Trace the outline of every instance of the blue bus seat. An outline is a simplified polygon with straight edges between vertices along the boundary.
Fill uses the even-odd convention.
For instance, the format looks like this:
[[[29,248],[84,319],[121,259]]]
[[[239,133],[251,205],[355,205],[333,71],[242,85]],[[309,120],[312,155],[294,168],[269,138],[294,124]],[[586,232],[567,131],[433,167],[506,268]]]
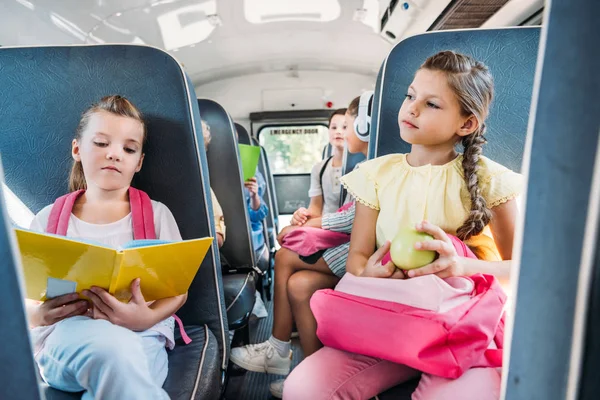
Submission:
[[[243,178],[237,148],[236,131],[232,120],[224,108],[216,102],[206,99],[197,100],[202,117],[210,126],[212,138],[208,149],[207,156],[211,186],[222,208],[227,229],[225,242],[220,250],[223,261],[225,295],[230,330],[236,330],[243,328],[247,331],[247,324],[255,302],[256,280],[256,275],[260,276],[264,273],[259,267],[252,244],[251,229],[250,221],[247,213],[243,187]]]
[[[0,338],[5,345],[0,347],[0,398],[6,400],[15,400],[24,399],[39,400],[41,396],[36,366],[33,357],[33,351],[28,333],[28,323],[24,308],[24,291],[22,287],[22,277],[20,273],[20,261],[11,222],[6,209],[3,190],[0,190],[0,256],[3,261],[0,270],[0,300],[3,304],[0,308]],[[4,182],[2,170],[0,165],[0,182]]]
[[[258,169],[264,177],[266,184],[266,189],[263,198],[267,205],[269,211],[263,223],[264,228],[265,246],[259,254],[255,254],[259,268],[265,272],[261,280],[261,292],[269,301],[272,280],[271,276],[272,272],[272,256],[274,253],[275,234],[273,229],[276,217],[274,214],[275,207],[272,201],[273,186],[272,185],[273,179],[269,176],[270,170],[265,167],[265,159],[266,153],[261,146],[261,154],[259,162]],[[252,138],[246,129],[241,124],[235,123],[234,125],[238,135],[238,143],[253,146],[260,146],[257,140]]]
[[[268,160],[266,151],[255,138],[251,138],[251,143],[255,146],[260,147],[261,153],[258,168],[265,179],[266,183],[266,189],[264,199],[269,209],[267,216],[264,221],[264,227],[266,246],[266,252],[262,257],[268,264],[267,272],[263,281],[263,292],[267,300],[271,301],[271,291],[273,279],[274,267],[274,258],[276,250],[276,244],[278,220],[276,213],[274,193],[273,180],[270,169],[268,165]]]
[[[238,143],[248,145],[252,145],[252,141],[249,133],[248,132],[245,127],[238,123],[234,123],[235,128],[238,134]]]
[[[332,156],[332,147],[330,143],[329,143],[325,146],[324,147],[322,153],[322,159],[326,159]]]

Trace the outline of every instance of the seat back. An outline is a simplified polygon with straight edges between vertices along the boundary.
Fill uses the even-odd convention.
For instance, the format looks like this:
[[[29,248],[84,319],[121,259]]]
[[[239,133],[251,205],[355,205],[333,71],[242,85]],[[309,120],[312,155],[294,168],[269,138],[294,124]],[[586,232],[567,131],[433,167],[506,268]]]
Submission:
[[[234,123],[235,129],[237,130],[238,136],[238,143],[248,145],[252,145],[252,141],[250,136],[248,132],[245,127],[238,123]]]
[[[251,228],[246,206],[243,183],[243,175],[238,151],[235,126],[229,115],[222,106],[212,100],[204,99],[198,99],[198,103],[202,117],[210,125],[212,138],[207,154],[208,166],[210,173],[210,184],[222,208],[227,230],[227,237],[224,244],[220,250],[231,267],[238,269],[255,269],[255,259],[254,250],[252,245]]]
[[[264,196],[265,201],[269,210],[269,211],[265,220],[267,225],[268,230],[276,235],[275,229],[276,225],[277,215],[275,214],[274,199],[274,194],[273,179],[270,173],[270,168],[268,168],[268,161],[266,157],[266,151],[255,138],[252,138],[252,144],[261,148],[261,154],[258,168],[266,182],[266,188]],[[269,247],[274,247],[275,243],[269,243]],[[272,234],[264,238],[270,237],[274,239]]]
[[[266,219],[268,229],[272,229],[276,226],[277,216],[278,218],[274,183],[265,149],[259,143],[255,138],[251,137],[245,127],[238,123],[234,123],[238,134],[238,142],[242,144],[258,146],[261,148],[261,155],[259,163],[259,170],[265,179],[267,187],[264,200],[265,200],[269,209],[269,214]]]
[[[332,147],[330,143],[329,143],[325,146],[324,146],[322,154],[322,159],[326,159],[332,156]]]
[[[0,349],[0,398],[8,400],[27,399],[37,400],[41,398],[29,335],[28,323],[24,307],[24,291],[22,286],[20,268],[20,259],[10,219],[7,212],[3,193],[0,189],[0,256],[3,261],[0,270],[0,300],[3,304],[0,308],[0,338],[4,344]],[[1,167],[0,168],[0,181],[3,181]]]
[[[266,178],[271,189],[271,200],[273,213],[275,220],[275,231],[278,232],[279,222],[279,209],[276,188],[275,189],[274,177],[272,173],[269,160],[268,155],[264,147],[261,146],[261,152],[262,156],[265,161],[265,165],[267,173]]]
[[[151,198],[165,204],[173,212],[183,239],[215,236],[206,160],[195,93],[179,63],[167,53],[155,48],[129,45],[99,45],[17,48],[0,48],[0,84],[3,94],[0,107],[0,124],[3,128],[0,143],[8,186],[34,214],[68,191],[68,177],[71,166],[71,142],[83,111],[105,95],[120,94],[131,100],[143,113],[147,126],[148,136],[143,167],[134,180],[134,186],[147,192]],[[227,325],[222,286],[221,271],[216,245],[212,247],[204,260],[190,288],[187,302],[178,313],[186,325],[207,325],[215,335],[222,351],[222,367],[226,368],[229,342],[225,334]]]
[[[598,373],[600,366],[600,194],[600,102],[596,99],[600,88],[600,54],[598,50],[600,2],[585,0],[554,0],[546,2],[531,115],[524,168],[528,174],[524,217],[515,238],[514,257],[519,260],[510,277],[518,281],[518,289],[512,292],[517,299],[516,306],[507,312],[513,317],[506,326],[512,326],[510,354],[505,360],[503,399],[531,399],[558,400],[566,399],[596,400],[600,392]]]
[[[375,92],[370,152],[371,158],[393,153],[408,153],[411,146],[400,138],[397,116],[405,94],[417,70],[426,58],[442,50],[453,50],[470,55],[483,62],[489,67],[495,82],[495,97],[486,123],[487,129],[486,136],[488,143],[484,148],[484,155],[516,171],[520,171],[521,167],[535,72],[540,31],[539,27],[522,27],[506,29],[444,31],[413,36],[397,44],[387,57],[382,67]]]
[[[362,153],[350,153],[348,150],[347,145],[345,145],[344,150],[342,168],[342,176],[350,172],[355,168],[357,164],[365,160],[366,156]],[[342,184],[340,191],[341,191],[340,198],[340,208],[344,204],[347,195],[347,191]]]

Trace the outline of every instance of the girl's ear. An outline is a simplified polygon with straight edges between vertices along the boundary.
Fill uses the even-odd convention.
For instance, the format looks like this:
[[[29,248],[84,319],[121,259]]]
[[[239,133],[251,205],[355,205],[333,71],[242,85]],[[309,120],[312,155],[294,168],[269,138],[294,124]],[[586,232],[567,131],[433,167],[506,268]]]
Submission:
[[[143,152],[139,161],[135,171],[136,173],[140,171],[142,167],[143,162],[145,154]]]
[[[77,139],[73,139],[72,144],[72,155],[73,159],[77,162],[81,162],[80,149],[79,144]]]
[[[462,126],[458,129],[457,135],[462,137],[467,136],[471,134],[476,131],[479,127],[479,122],[477,118],[473,115],[471,115],[464,121]]]

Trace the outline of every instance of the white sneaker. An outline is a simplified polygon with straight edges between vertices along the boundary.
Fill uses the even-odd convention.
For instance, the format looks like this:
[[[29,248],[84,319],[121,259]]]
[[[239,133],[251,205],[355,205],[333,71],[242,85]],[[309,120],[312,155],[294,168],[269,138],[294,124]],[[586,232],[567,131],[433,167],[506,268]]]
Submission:
[[[287,375],[290,371],[292,356],[291,350],[288,357],[281,357],[271,343],[267,339],[264,343],[248,345],[231,349],[230,360],[235,364],[249,371],[275,374],[280,375]]]
[[[280,379],[270,383],[270,392],[274,398],[282,399],[283,395],[283,393],[284,383],[285,379]]]

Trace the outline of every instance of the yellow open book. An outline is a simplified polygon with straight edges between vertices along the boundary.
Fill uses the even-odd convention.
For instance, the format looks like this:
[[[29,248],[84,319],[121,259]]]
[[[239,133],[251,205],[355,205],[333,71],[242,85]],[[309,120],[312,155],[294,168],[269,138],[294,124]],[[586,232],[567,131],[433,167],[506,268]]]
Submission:
[[[79,292],[92,286],[98,286],[106,289],[121,301],[128,301],[131,295],[130,284],[136,278],[141,278],[141,289],[146,301],[151,301],[183,294],[188,290],[214,238],[206,238],[174,242],[155,240],[133,241],[119,249],[113,248],[60,236],[15,229],[21,254],[27,299],[42,300],[68,293]]]

